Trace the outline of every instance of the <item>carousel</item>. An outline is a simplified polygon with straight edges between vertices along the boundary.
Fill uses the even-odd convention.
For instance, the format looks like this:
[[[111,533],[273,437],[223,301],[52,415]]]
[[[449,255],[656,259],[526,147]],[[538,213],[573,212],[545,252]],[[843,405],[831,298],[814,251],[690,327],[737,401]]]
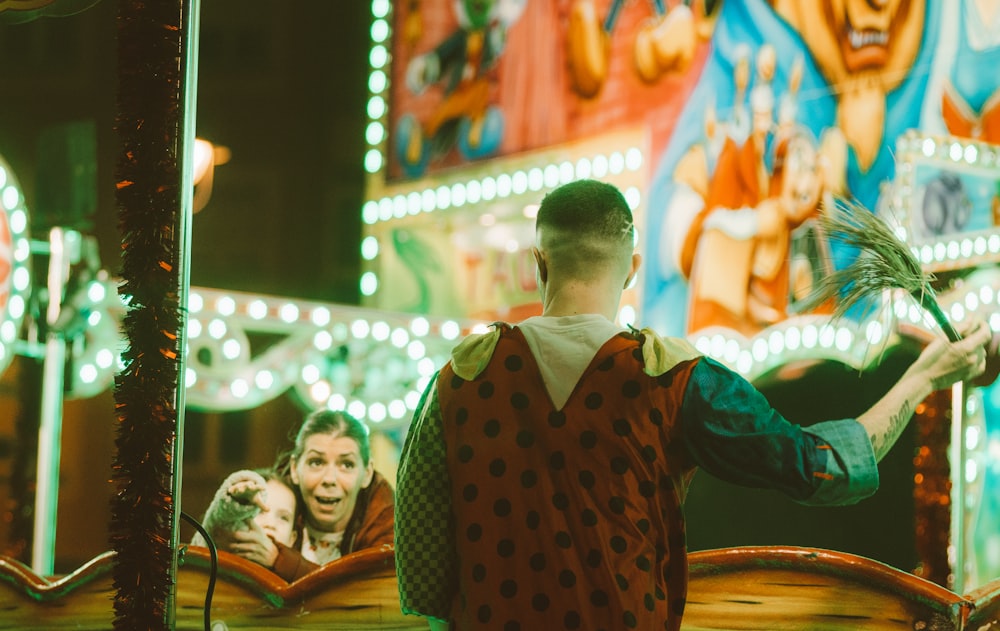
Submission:
[[[973,316],[1000,332],[1000,79],[1000,1],[827,2],[818,16],[793,3],[758,0],[487,0],[371,0],[365,138],[359,306],[190,284],[191,218],[205,164],[225,160],[225,152],[194,139],[200,2],[117,2],[118,66],[116,201],[122,249],[121,270],[108,271],[87,231],[63,224],[37,235],[17,173],[26,167],[0,159],[0,372],[26,356],[40,366],[38,393],[22,394],[17,414],[32,416],[16,432],[34,451],[35,470],[8,475],[0,573],[0,629],[422,629],[427,621],[400,613],[392,546],[351,553],[292,583],[239,556],[186,543],[182,522],[202,509],[180,506],[185,416],[251,411],[285,396],[305,411],[328,406],[367,421],[379,470],[392,473],[419,395],[462,337],[499,320],[514,322],[540,312],[531,249],[536,208],[548,190],[580,178],[604,179],[621,189],[633,210],[644,267],[624,296],[617,321],[680,337],[755,383],[787,418],[801,425],[858,415],[880,397],[918,352],[913,340],[939,336]],[[1000,386],[957,385],[920,403],[903,440],[881,464],[882,489],[857,506],[818,510],[698,475],[688,501],[690,585],[683,629],[855,629],[1000,630]],[[114,455],[103,466],[114,484],[108,549],[78,567],[55,569],[64,405],[113,392]],[[827,215],[846,200],[848,212],[869,213],[887,226],[928,280],[923,292],[888,286],[843,310],[838,294],[815,300],[817,287],[866,253],[832,234]],[[0,32],[89,10],[94,0],[0,0]]]

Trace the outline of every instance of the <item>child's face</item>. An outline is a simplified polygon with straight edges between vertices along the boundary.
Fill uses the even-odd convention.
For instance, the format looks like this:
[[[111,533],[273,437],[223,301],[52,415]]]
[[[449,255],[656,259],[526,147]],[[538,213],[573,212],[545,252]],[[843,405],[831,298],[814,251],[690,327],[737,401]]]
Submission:
[[[261,528],[276,541],[285,545],[291,545],[296,511],[296,499],[292,490],[284,484],[277,480],[270,480],[266,482],[267,494],[267,505],[269,510],[260,512],[254,519]]]

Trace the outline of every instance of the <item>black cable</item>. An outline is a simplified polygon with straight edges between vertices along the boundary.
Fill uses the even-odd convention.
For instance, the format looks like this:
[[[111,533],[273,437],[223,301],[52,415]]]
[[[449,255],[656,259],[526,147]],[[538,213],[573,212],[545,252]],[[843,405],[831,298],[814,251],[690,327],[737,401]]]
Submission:
[[[201,535],[205,540],[210,553],[210,574],[206,594],[204,612],[204,627],[205,631],[211,631],[211,605],[218,569],[218,558],[216,546],[212,538],[202,524],[185,512],[181,511],[180,516],[193,526]]]

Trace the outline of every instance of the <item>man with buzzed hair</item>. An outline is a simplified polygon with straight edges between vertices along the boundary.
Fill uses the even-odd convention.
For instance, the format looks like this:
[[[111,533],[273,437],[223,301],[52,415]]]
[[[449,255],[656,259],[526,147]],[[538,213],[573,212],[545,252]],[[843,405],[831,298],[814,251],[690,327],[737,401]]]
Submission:
[[[585,179],[562,186],[545,196],[537,215],[535,256],[543,314],[514,325],[498,322],[489,333],[466,337],[425,391],[404,444],[397,480],[396,559],[402,611],[427,617],[432,629],[553,631],[557,629],[679,629],[686,598],[687,566],[683,501],[694,467],[746,486],[775,488],[804,503],[829,505],[853,503],[874,493],[878,485],[877,462],[898,438],[918,403],[935,390],[982,373],[990,330],[980,321],[965,326],[961,343],[934,340],[879,403],[855,419],[833,420],[802,428],[783,419],[749,382],[713,360],[699,355],[686,341],[617,326],[614,321],[623,290],[633,280],[640,263],[629,206],[615,186]]]
[[[572,185],[558,188],[547,196],[536,217],[536,233],[539,246],[532,249],[540,274],[545,274],[549,267],[545,259],[553,259],[558,273],[572,283],[589,283],[599,279],[607,281],[612,277],[625,274],[630,282],[640,264],[640,256],[634,252],[635,232],[631,212],[625,199],[614,186],[592,180],[583,180]],[[593,289],[587,293],[601,294],[604,299],[612,300],[617,292],[608,288]],[[619,305],[611,304],[611,319]],[[557,280],[556,286],[564,288],[563,283]]]

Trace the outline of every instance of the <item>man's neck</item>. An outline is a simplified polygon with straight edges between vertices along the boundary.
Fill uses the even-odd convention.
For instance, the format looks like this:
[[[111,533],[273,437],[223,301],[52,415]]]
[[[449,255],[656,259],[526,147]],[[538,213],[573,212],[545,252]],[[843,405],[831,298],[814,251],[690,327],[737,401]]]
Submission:
[[[576,284],[569,284],[557,289],[549,287],[543,301],[542,315],[548,317],[572,316],[586,314],[600,315],[613,322],[616,316],[617,308],[620,301],[620,292],[613,296],[608,295],[615,292],[597,291],[591,286]]]

